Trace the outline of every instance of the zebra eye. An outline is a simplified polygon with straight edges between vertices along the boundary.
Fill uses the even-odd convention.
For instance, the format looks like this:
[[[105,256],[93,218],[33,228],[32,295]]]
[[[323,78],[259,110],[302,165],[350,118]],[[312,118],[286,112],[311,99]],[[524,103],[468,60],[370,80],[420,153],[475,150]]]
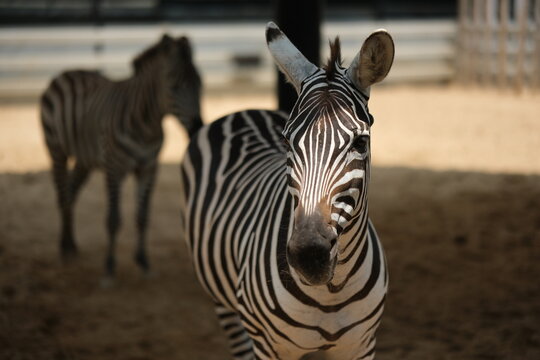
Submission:
[[[367,150],[369,142],[369,136],[365,135],[361,135],[357,137],[356,137],[353,142],[352,147],[354,150],[360,153],[364,153],[368,151]]]

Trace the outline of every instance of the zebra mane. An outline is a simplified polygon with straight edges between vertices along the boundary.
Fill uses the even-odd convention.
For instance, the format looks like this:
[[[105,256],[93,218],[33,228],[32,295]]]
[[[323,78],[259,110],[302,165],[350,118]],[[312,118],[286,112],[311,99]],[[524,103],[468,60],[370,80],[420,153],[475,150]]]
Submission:
[[[337,69],[337,66],[341,66],[342,61],[341,56],[341,51],[340,40],[337,36],[334,41],[329,41],[330,49],[330,56],[328,60],[326,65],[323,67],[326,71],[327,80],[334,80]]]

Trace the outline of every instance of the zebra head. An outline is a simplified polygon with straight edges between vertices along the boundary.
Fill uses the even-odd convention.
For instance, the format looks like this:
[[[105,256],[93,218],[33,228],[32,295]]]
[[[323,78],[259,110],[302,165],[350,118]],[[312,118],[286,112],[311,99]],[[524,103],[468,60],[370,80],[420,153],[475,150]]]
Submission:
[[[287,148],[287,175],[290,192],[294,200],[294,226],[287,244],[287,261],[302,282],[307,285],[324,285],[332,280],[340,252],[355,247],[347,245],[359,237],[356,231],[351,231],[359,221],[367,222],[367,192],[370,170],[370,129],[373,119],[368,111],[367,103],[371,85],[384,79],[390,70],[393,61],[394,47],[392,37],[384,30],[378,30],[368,37],[348,69],[341,66],[339,39],[331,44],[331,55],[327,65],[322,69],[309,62],[279,29],[274,23],[268,23],[266,34],[268,47],[277,65],[297,91],[299,97],[282,132]]]
[[[192,50],[190,43],[187,37],[181,37],[173,40],[173,45],[170,50],[171,54],[169,66],[170,92],[171,99],[172,113],[182,121],[190,136],[202,126],[200,111],[200,103],[202,83],[198,71],[193,63]]]
[[[170,113],[176,116],[186,128],[191,136],[202,124],[200,113],[201,81],[198,71],[193,63],[191,46],[187,37],[174,38],[165,33],[158,43],[145,51],[135,59],[133,63],[136,74],[146,73],[151,76],[162,79],[161,83],[165,92],[163,97],[165,113]],[[156,91],[155,88],[148,91]]]

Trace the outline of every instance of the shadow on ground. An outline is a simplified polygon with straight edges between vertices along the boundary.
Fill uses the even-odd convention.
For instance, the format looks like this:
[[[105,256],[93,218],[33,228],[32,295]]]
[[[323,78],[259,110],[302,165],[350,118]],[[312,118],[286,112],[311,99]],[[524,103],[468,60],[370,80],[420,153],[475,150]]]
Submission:
[[[141,275],[131,258],[135,246],[133,184],[130,180],[123,190],[123,226],[119,240],[118,280],[115,287],[104,290],[99,287],[106,244],[104,221],[105,198],[102,174],[95,174],[81,195],[76,214],[76,234],[81,254],[77,261],[62,266],[57,253],[58,220],[49,173],[0,174],[0,359],[227,359],[225,342],[214,318],[211,303],[197,283],[180,234],[179,215],[179,174],[177,165],[163,164],[153,202],[149,235],[154,274],[149,280]],[[540,177],[418,170],[403,168],[374,168],[371,195],[371,214],[386,249],[390,270],[390,293],[378,336],[378,359],[536,359],[540,358],[540,201]]]

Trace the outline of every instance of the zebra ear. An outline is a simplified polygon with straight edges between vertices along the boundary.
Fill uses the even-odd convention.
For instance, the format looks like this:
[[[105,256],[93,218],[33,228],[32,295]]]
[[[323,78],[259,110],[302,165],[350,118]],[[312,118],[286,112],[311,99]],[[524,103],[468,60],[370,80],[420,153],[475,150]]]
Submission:
[[[165,33],[162,37],[160,41],[160,44],[166,48],[170,48],[174,42],[174,40],[169,34]]]
[[[173,40],[173,38],[168,34],[166,33],[162,35],[161,42],[165,43],[168,42],[172,42]]]
[[[279,28],[274,22],[268,22],[266,29],[266,39],[268,48],[275,62],[282,73],[284,74],[288,81],[292,83],[298,93],[299,93],[302,82],[307,77],[319,69],[304,57],[304,56],[293,44]]]
[[[177,42],[182,58],[188,60],[192,61],[192,48],[189,39],[185,36],[183,36],[178,39],[177,38]]]
[[[359,90],[369,92],[369,87],[374,84],[383,80],[387,75],[392,65],[394,57],[394,43],[392,38],[386,30],[381,29],[372,33],[365,41],[361,49],[354,59],[347,71],[347,75]]]

